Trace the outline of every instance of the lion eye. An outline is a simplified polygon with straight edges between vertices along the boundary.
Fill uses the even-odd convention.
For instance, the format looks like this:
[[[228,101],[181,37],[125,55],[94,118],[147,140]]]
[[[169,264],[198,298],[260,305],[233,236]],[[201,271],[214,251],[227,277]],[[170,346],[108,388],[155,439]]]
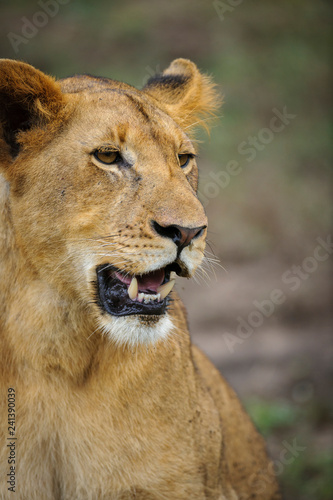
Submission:
[[[194,155],[188,154],[180,154],[178,155],[179,163],[181,168],[185,168],[188,164],[191,158],[193,158]]]
[[[95,151],[94,153],[94,157],[99,161],[103,163],[108,165],[115,164],[121,161],[122,159],[118,151],[105,151],[103,152],[99,151]]]

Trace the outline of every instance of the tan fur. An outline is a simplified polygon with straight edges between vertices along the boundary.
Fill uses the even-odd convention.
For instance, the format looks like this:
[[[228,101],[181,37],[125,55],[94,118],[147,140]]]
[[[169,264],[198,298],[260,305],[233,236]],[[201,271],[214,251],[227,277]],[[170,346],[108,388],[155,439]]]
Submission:
[[[187,132],[217,109],[218,98],[210,79],[199,72],[193,63],[181,59],[173,62],[161,77],[151,80],[142,91],[122,83],[87,76],[70,78],[57,82],[26,64],[7,60],[0,61],[1,139],[0,208],[0,287],[0,366],[1,388],[0,423],[0,497],[24,500],[125,500],[280,499],[270,463],[266,456],[264,445],[231,389],[201,352],[191,345],[183,306],[175,293],[168,312],[162,317],[113,317],[101,309],[96,300],[96,266],[108,262],[131,274],[142,274],[165,266],[177,258],[176,244],[154,232],[151,225],[152,218],[162,225],[197,227],[207,224],[204,211],[196,196],[197,170],[194,158],[183,171],[177,163],[177,154],[195,152]],[[8,433],[7,388],[14,388],[16,396],[16,494],[8,491]],[[179,260],[184,276],[191,277],[203,259],[205,233],[181,251]],[[90,153],[111,144],[121,150],[131,166],[102,166]]]

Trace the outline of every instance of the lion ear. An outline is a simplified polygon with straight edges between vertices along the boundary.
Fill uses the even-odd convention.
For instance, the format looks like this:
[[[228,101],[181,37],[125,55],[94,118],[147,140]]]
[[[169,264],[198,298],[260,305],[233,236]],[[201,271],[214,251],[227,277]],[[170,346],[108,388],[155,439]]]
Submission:
[[[20,147],[20,138],[22,133],[36,126],[42,126],[52,119],[58,112],[63,104],[63,96],[57,83],[50,77],[40,71],[25,63],[6,59],[0,60],[0,122],[1,126],[0,139],[3,145],[10,152],[11,156],[15,156],[19,153]]]
[[[142,91],[155,98],[179,125],[189,133],[196,127],[202,126],[209,131],[208,123],[210,118],[214,118],[216,110],[220,107],[222,100],[215,86],[210,77],[200,72],[195,64],[189,60],[183,59],[176,59],[171,64],[162,74],[158,74],[149,79]]]

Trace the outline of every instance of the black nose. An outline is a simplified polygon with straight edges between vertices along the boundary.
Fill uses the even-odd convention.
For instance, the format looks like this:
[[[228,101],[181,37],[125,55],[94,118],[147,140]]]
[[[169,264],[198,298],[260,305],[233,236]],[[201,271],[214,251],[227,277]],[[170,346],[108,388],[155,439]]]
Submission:
[[[199,237],[207,226],[203,226],[194,228],[190,228],[174,225],[162,226],[155,221],[152,221],[152,226],[156,233],[163,237],[169,238],[177,245],[178,249],[178,255],[182,250],[182,249],[189,245],[191,241],[195,238]]]

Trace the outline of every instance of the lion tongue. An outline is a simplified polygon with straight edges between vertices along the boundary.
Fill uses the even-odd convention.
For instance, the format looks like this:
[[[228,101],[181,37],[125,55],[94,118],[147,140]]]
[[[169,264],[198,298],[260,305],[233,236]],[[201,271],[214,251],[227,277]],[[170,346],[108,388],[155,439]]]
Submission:
[[[159,270],[139,277],[133,276],[131,278],[125,277],[126,281],[131,280],[128,287],[128,295],[131,300],[137,300],[141,303],[144,299],[145,303],[156,300],[160,301],[164,300],[171,291],[175,283],[175,279],[170,280],[162,285],[165,275],[164,270]]]
[[[141,276],[137,276],[138,286],[139,291],[144,292],[153,292],[157,293],[157,289],[162,283],[164,279],[165,274],[164,269],[161,269],[154,271]]]
[[[143,275],[141,276],[137,275],[135,276],[137,283],[138,291],[143,292],[152,292],[157,293],[157,290],[161,285],[164,279],[165,275],[164,269],[160,269]],[[116,277],[121,281],[126,284],[130,286],[134,277],[125,276],[118,272],[116,272]]]

